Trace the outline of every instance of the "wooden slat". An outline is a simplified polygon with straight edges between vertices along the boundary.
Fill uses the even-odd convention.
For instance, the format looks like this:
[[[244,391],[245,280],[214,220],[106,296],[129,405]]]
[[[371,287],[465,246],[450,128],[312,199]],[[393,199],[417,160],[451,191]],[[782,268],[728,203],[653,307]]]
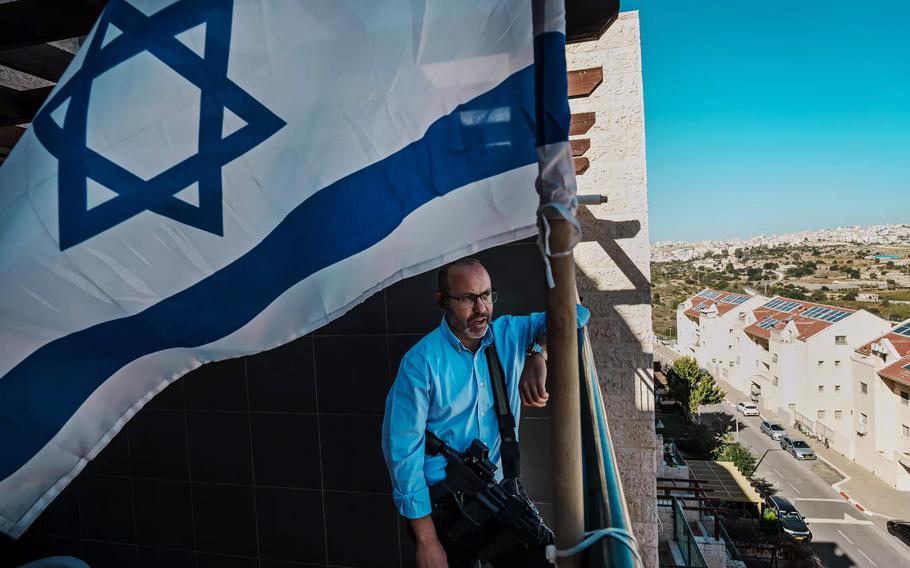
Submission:
[[[31,122],[35,114],[49,94],[53,87],[45,87],[21,91],[0,86],[0,127],[17,125]]]
[[[586,157],[575,157],[574,160],[576,175],[580,175],[584,173],[588,169],[590,165],[590,160]]]
[[[73,58],[73,54],[49,44],[41,44],[4,51],[0,51],[0,64],[18,71],[53,82],[57,82]]]
[[[570,140],[571,147],[573,156],[582,156],[590,147],[591,143],[590,139],[586,138],[576,139]]]
[[[24,133],[26,129],[16,126],[8,126],[4,127],[0,127],[0,153],[4,149],[12,149]]]
[[[596,121],[596,116],[594,112],[587,112],[583,113],[571,114],[570,129],[569,135],[572,136],[584,134],[593,126]]]
[[[104,4],[93,0],[18,0],[0,5],[0,51],[47,43],[53,41],[86,35],[90,31]]]
[[[603,82],[603,67],[594,67],[592,68],[583,69],[568,72],[568,97],[572,98],[587,97]]]

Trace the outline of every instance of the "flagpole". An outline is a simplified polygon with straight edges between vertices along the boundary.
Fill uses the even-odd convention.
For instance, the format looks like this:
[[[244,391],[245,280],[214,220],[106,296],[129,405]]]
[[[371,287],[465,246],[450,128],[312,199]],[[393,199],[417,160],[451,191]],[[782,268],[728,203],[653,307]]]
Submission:
[[[548,385],[550,393],[551,469],[555,523],[554,529],[557,549],[568,549],[579,543],[584,535],[584,514],[582,464],[576,304],[576,288],[574,256],[570,255],[550,258],[555,287],[547,291],[547,315]],[[564,219],[550,218],[552,250],[569,250],[574,228]],[[559,566],[575,568],[580,566],[580,558],[576,556],[560,559]]]

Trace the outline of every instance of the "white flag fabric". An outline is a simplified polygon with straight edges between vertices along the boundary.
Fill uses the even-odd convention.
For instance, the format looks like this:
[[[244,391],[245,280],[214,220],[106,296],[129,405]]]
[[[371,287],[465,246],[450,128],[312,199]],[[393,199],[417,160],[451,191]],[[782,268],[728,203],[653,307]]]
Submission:
[[[17,537],[145,403],[179,377],[206,362],[247,355],[279,346],[324,325],[386,286],[474,251],[535,234],[538,168],[559,174],[574,194],[574,175],[569,148],[562,2],[540,1],[533,16],[531,3],[520,0],[397,1],[351,0],[110,0],[74,60],[0,171],[0,480],[0,530]]]

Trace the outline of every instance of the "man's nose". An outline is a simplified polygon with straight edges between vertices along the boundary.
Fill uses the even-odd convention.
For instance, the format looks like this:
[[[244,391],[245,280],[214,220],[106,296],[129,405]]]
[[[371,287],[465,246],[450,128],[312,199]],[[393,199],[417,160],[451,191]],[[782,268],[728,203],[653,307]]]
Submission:
[[[474,298],[474,308],[475,312],[482,313],[486,313],[488,307],[479,296],[478,296]]]

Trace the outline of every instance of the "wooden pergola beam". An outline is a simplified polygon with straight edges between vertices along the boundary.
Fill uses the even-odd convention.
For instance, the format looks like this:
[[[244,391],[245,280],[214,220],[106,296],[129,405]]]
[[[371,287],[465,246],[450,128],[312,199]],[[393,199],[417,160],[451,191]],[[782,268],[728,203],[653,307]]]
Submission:
[[[603,81],[603,67],[594,67],[585,69],[570,71],[568,73],[568,96],[570,99],[590,96],[593,92]]]
[[[596,123],[596,116],[594,112],[585,112],[583,113],[576,113],[571,115],[569,136],[572,136],[585,134]]]
[[[589,148],[591,144],[591,140],[587,138],[583,138],[581,139],[576,139],[570,140],[570,144],[572,152],[573,157],[583,156]]]
[[[590,160],[586,157],[573,157],[576,175],[580,175],[584,173],[590,166]]]
[[[104,3],[90,0],[18,0],[0,5],[0,51],[3,51],[42,44],[54,41],[87,35],[100,13]]]
[[[40,44],[0,52],[0,64],[18,71],[53,82],[57,82],[75,55],[69,52],[49,44]]]

